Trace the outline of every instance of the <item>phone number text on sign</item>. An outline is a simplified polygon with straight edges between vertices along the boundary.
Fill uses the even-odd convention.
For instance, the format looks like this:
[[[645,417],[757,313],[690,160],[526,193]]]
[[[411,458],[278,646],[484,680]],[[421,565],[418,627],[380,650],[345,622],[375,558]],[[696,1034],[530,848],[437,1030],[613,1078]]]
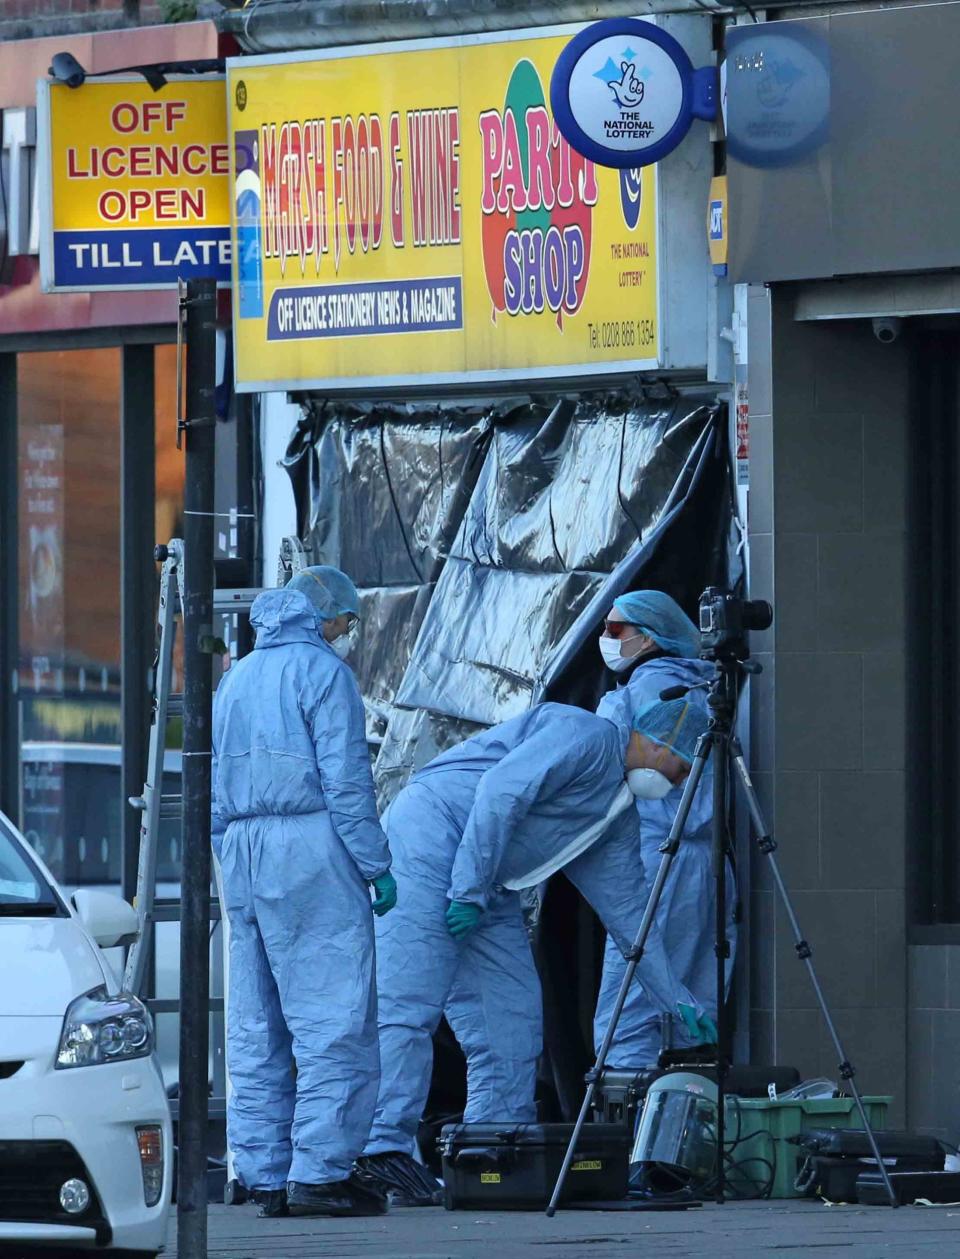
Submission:
[[[588,322],[587,332],[591,350],[603,349],[636,348],[647,349],[656,345],[656,325],[653,319],[635,320],[604,321],[599,324]]]

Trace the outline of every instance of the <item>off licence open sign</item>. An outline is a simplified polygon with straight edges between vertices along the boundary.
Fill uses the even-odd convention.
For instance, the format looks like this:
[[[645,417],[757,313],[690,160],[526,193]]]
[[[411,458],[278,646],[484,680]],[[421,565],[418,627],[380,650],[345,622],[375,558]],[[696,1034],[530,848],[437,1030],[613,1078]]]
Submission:
[[[46,291],[169,287],[182,277],[212,276],[227,284],[230,278],[229,165],[223,80],[172,79],[157,93],[141,80],[105,79],[73,90],[61,84],[40,83],[38,90],[38,108],[49,164],[45,177],[41,263],[42,284]]]

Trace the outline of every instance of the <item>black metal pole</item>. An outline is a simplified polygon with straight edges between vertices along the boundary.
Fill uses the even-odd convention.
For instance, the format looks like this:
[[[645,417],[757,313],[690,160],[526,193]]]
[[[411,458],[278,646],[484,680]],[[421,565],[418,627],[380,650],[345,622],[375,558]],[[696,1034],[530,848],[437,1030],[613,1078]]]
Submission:
[[[210,844],[211,755],[213,539],[215,419],[216,295],[215,280],[192,280],[186,287],[186,450],[184,564],[182,592],[184,660],[183,821],[181,903],[179,1106],[178,1245],[179,1259],[207,1259],[207,1160],[209,1017],[209,932],[211,863]]]
[[[154,347],[150,345],[128,345],[122,350],[121,439],[121,602],[122,804],[121,888],[124,899],[132,901],[136,892],[140,836],[140,812],[128,803],[142,793],[147,759],[151,702],[150,671],[154,653],[156,585],[156,568],[153,556],[155,500],[155,454]]]
[[[18,687],[18,611],[19,607],[18,542],[18,484],[17,355],[3,352],[0,356],[0,809],[18,823],[20,793]]]
[[[247,564],[246,586],[259,586],[262,579],[255,565],[255,542],[257,522],[253,518],[256,508],[256,496],[254,482],[254,442],[260,438],[256,430],[254,396],[250,394],[240,394],[235,396],[234,407],[237,440],[236,469],[238,524],[238,554]],[[252,649],[254,636],[247,617],[239,617],[238,621],[237,654],[241,657]]]

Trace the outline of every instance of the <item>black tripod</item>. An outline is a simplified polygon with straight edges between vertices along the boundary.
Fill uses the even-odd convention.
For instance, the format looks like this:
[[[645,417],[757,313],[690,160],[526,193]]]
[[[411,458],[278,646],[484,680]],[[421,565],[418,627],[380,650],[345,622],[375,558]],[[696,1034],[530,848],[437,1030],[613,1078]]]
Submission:
[[[644,951],[668,874],[680,844],[690,808],[709,760],[713,766],[713,873],[715,881],[717,988],[717,1153],[716,1202],[724,1202],[725,1178],[725,1083],[730,1061],[730,1031],[725,999],[726,969],[730,951],[726,921],[726,865],[729,852],[726,811],[729,768],[732,763],[743,791],[761,852],[766,856],[794,938],[797,956],[804,963],[839,1061],[839,1072],[852,1094],[892,1207],[898,1205],[855,1079],[855,1070],[845,1053],[812,962],[812,949],[804,938],[775,857],[776,843],[766,826],[744,758],[742,748],[733,731],[740,671],[760,671],[732,654],[715,658],[716,674],[708,686],[708,703],[711,715],[708,730],[698,741],[692,765],[668,838],[659,850],[663,854],[633,947],[626,956],[628,963],[615,1006],[595,1063],[586,1076],[587,1089],[547,1211],[549,1218],[555,1214],[583,1127],[604,1068],[631,983]],[[661,692],[661,700],[677,699],[693,688],[673,687]]]

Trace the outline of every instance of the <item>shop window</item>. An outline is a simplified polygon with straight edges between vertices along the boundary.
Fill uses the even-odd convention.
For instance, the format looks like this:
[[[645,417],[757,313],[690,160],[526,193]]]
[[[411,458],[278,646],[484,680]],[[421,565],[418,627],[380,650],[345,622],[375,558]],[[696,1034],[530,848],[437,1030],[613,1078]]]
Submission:
[[[183,522],[182,518],[185,462],[183,451],[176,448],[176,346],[169,345],[155,347],[155,397],[156,419],[155,445],[156,459],[155,521],[155,537],[157,542],[167,542],[171,537],[182,536]]]
[[[21,702],[22,822],[26,836],[50,862],[54,875],[66,877],[66,851],[80,846],[93,867],[104,844],[109,849],[109,824],[98,825],[95,834],[82,826],[74,835],[72,824],[85,799],[97,798],[104,815],[120,815],[119,779],[106,794],[94,750],[120,746],[120,353],[119,349],[22,353],[18,362],[19,534],[19,690]],[[94,756],[69,780],[63,749],[84,744]]]
[[[21,723],[21,827],[56,876],[70,885],[120,882],[121,849],[121,636],[120,435],[121,349],[21,353],[18,364],[19,590],[19,684]],[[164,541],[182,531],[183,455],[176,450],[176,390],[175,347],[156,349],[155,379],[156,539]],[[161,841],[161,878],[179,877],[178,839],[172,832]],[[163,789],[176,792],[177,763]]]
[[[119,739],[120,655],[120,353],[119,349],[21,354],[18,363],[18,399],[20,512],[20,691],[23,701],[23,739],[117,743]]]

